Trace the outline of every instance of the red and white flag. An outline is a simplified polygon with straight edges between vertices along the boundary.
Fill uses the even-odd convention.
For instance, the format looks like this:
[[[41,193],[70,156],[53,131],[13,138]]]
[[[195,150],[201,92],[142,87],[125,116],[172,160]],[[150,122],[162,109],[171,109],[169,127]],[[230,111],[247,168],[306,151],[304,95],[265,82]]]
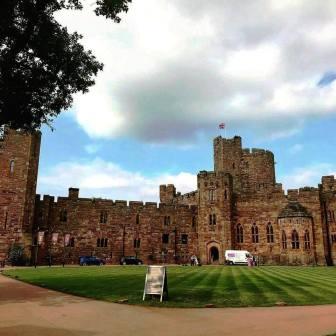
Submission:
[[[220,123],[219,125],[219,129],[225,129],[225,125],[226,127],[225,123]]]

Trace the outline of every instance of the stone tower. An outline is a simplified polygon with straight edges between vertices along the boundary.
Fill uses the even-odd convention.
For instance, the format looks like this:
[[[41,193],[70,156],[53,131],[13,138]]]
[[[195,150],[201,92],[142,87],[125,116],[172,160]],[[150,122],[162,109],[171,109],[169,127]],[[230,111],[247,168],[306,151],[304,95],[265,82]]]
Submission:
[[[226,139],[219,136],[214,139],[214,166],[215,172],[222,172],[229,173],[233,178],[233,188],[235,193],[242,194],[249,194],[261,191],[271,190],[276,186],[274,156],[272,152],[267,150],[254,148],[251,150],[242,148],[241,137],[237,136],[231,139]]]
[[[198,228],[199,252],[202,263],[224,263],[224,251],[231,248],[233,243],[232,228],[232,177],[229,173],[201,171],[197,177],[199,198],[198,215]]]
[[[2,137],[0,141],[0,245],[0,260],[6,259],[10,248],[13,244],[24,246],[27,255],[30,256],[30,247],[32,243],[32,229],[34,214],[34,209],[36,188],[40,148],[41,134],[38,132],[32,135],[7,129]]]

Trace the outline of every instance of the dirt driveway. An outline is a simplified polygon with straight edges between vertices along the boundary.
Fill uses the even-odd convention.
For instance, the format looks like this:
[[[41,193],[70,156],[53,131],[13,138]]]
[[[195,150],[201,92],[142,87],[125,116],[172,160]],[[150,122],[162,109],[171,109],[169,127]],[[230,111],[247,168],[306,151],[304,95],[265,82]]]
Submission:
[[[19,282],[0,275],[0,336],[7,336],[91,336],[132,335],[139,336],[164,335],[183,336],[187,335],[204,336],[219,335],[278,336],[321,336],[336,331],[336,305],[303,307],[245,308],[239,308],[167,309],[140,307],[109,303],[71,296]]]

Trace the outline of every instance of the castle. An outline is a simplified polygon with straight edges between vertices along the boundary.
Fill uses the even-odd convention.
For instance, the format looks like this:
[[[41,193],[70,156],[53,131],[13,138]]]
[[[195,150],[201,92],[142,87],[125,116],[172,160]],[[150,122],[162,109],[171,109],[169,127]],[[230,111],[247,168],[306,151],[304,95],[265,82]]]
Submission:
[[[14,245],[22,245],[32,262],[45,263],[51,259],[53,263],[77,263],[80,255],[94,255],[105,258],[112,263],[118,263],[123,255],[135,255],[147,263],[189,263],[191,255],[196,254],[203,264],[224,263],[224,253],[226,249],[248,250],[264,264],[306,264],[331,265],[336,264],[336,183],[334,176],[323,176],[318,188],[306,187],[285,192],[276,180],[273,153],[267,150],[255,149],[243,149],[240,137],[226,139],[219,136],[214,139],[214,171],[200,171],[197,176],[197,190],[181,195],[172,184],[160,186],[160,203],[102,199],[79,197],[79,189],[70,187],[68,197],[36,196],[36,189],[41,133],[30,135],[8,130],[0,143],[0,260],[7,258],[9,249]]]

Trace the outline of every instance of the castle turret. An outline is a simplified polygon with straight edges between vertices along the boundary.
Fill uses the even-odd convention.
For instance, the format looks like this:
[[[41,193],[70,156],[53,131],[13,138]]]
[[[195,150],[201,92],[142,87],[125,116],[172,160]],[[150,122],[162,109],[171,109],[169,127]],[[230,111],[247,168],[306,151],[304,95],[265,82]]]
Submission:
[[[169,184],[167,185],[160,185],[160,202],[163,203],[169,204],[173,202],[173,201],[176,196],[176,189],[174,185],[173,184]]]
[[[236,193],[252,193],[260,190],[264,191],[271,190],[275,187],[276,182],[275,178],[274,157],[273,153],[267,150],[253,148],[252,150],[242,148],[241,138],[238,135],[231,139],[226,139],[219,136],[214,139],[214,166],[215,172],[220,172],[229,173],[233,178],[233,188]]]

